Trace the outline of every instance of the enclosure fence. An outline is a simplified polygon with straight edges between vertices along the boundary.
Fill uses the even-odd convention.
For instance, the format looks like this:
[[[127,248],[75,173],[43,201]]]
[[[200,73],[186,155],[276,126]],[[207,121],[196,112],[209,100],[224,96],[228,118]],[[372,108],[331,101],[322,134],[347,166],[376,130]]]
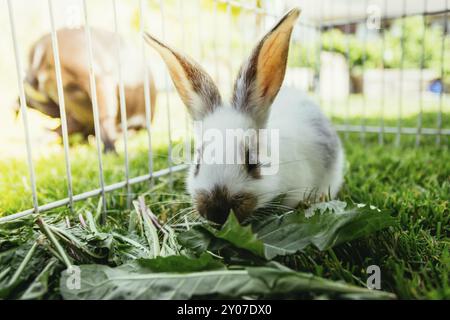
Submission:
[[[198,30],[210,26],[216,34],[219,27],[215,17],[224,5],[230,28],[236,11],[250,14],[261,21],[260,28],[265,30],[290,7],[286,4],[309,5],[316,18],[312,19],[300,19],[291,47],[291,51],[302,46],[302,42],[307,43],[305,54],[293,57],[303,61],[293,61],[292,66],[309,64],[305,88],[322,104],[331,106],[338,105],[343,111],[343,123],[336,123],[336,128],[347,136],[351,133],[359,133],[363,142],[368,134],[377,134],[380,145],[384,143],[386,135],[395,135],[395,144],[400,145],[402,135],[412,135],[416,137],[416,145],[420,146],[422,136],[434,136],[436,144],[442,145],[442,137],[450,136],[450,128],[444,127],[445,79],[447,71],[445,56],[448,31],[448,0],[422,1],[420,10],[407,11],[407,0],[389,1],[401,3],[402,11],[390,13],[388,0],[377,1],[377,5],[372,7],[373,1],[363,0],[357,3],[363,8],[363,15],[352,14],[355,4],[352,0],[341,1],[311,0],[286,2],[285,6],[275,6],[273,1],[253,1],[249,2],[218,0],[212,1],[214,26],[202,25],[201,1],[190,1],[178,0],[177,5],[182,37],[182,48],[185,44],[184,11],[187,6],[196,6],[198,11]],[[94,122],[95,140],[99,174],[98,178],[99,188],[74,195],[64,94],[54,10],[54,0],[47,0],[48,12],[55,68],[58,100],[61,122],[65,167],[67,178],[67,197],[50,203],[40,203],[36,189],[35,169],[33,163],[33,147],[31,142],[23,73],[24,69],[19,50],[14,5],[14,1],[7,0],[8,11],[19,93],[21,115],[25,132],[27,161],[33,208],[1,217],[0,223],[65,206],[72,210],[75,202],[98,196],[102,199],[103,220],[107,212],[106,194],[117,189],[126,189],[128,206],[131,200],[130,185],[146,182],[151,183],[156,178],[167,175],[171,184],[172,173],[186,169],[188,164],[174,165],[172,157],[172,133],[168,74],[164,75],[166,102],[164,108],[167,113],[168,129],[167,133],[168,157],[167,168],[155,172],[153,166],[151,110],[149,75],[144,71],[145,118],[148,146],[148,173],[135,177],[130,177],[130,165],[128,150],[127,114],[122,66],[125,62],[120,53],[120,40],[116,44],[117,50],[119,105],[125,159],[124,164],[125,180],[107,185],[104,177],[99,115],[90,22],[92,18],[89,14],[85,0],[81,0],[89,66],[89,78]],[[351,122],[351,94],[340,98],[339,104],[324,94],[328,89],[324,80],[323,52],[340,53],[343,58],[342,65],[348,72],[346,88],[350,92],[356,85],[350,74],[352,56],[350,35],[354,35],[358,27],[361,52],[359,64],[361,74],[366,75],[370,44],[375,35],[380,45],[377,55],[380,63],[375,69],[380,71],[377,76],[381,84],[377,87],[378,125],[369,125],[366,119],[368,105],[371,99],[364,88],[361,95],[362,116],[359,125]],[[419,62],[419,107],[416,127],[404,126],[402,122],[405,100],[404,83],[406,75],[405,20],[409,17],[419,17],[423,23]],[[433,43],[440,53],[437,77],[438,90],[435,94],[437,107],[436,127],[424,127],[422,119],[425,102],[423,86],[426,55],[427,55],[426,40],[430,29],[429,22],[436,18],[442,26],[440,43]],[[387,68],[386,47],[386,26],[400,21],[400,36],[397,79],[400,92],[390,92],[391,88],[386,88],[385,72]],[[135,1],[139,16],[143,62],[147,59],[146,45],[143,39],[145,15],[144,0]],[[385,125],[385,107],[394,99],[397,105],[397,126]],[[214,67],[211,73],[217,78],[221,72],[218,60],[220,48],[217,40],[213,40]],[[332,30],[340,30],[345,44],[332,42],[326,44],[323,40]],[[168,31],[164,24],[167,2],[159,1],[159,13],[163,22],[161,38],[165,40]],[[111,0],[109,10],[114,10],[114,33],[119,36],[117,0]],[[329,19],[329,13],[333,12],[333,6],[346,14]],[[331,72],[328,76],[330,84],[338,85],[339,79],[332,81],[336,73]],[[285,83],[296,86],[296,78],[287,76]],[[185,119],[186,141],[190,131],[189,120]],[[233,73],[234,63],[230,54],[229,73]],[[429,9],[430,2],[438,4],[437,9]],[[228,50],[232,50],[232,36],[229,37]],[[329,57],[334,65],[336,55]],[[257,28],[249,22],[247,28]],[[295,67],[288,67],[288,72],[293,71]]]

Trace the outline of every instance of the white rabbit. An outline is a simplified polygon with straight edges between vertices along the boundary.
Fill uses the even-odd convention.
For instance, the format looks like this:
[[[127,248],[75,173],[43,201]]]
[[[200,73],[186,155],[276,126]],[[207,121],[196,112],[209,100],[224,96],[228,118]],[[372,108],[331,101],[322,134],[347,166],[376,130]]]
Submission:
[[[209,140],[197,141],[197,163],[192,166],[187,179],[187,188],[193,199],[199,213],[211,221],[223,224],[232,208],[240,222],[257,209],[269,205],[277,197],[282,196],[284,205],[294,207],[306,199],[314,201],[325,195],[336,196],[342,183],[343,173],[344,153],[339,139],[331,124],[316,105],[295,89],[287,88],[280,89],[285,75],[291,32],[300,13],[300,9],[294,8],[285,15],[263,38],[255,48],[247,61],[242,65],[235,83],[231,102],[227,104],[223,102],[218,90],[210,76],[193,60],[146,34],[146,41],[158,51],[166,63],[176,88],[194,121],[201,121],[203,132],[213,129],[226,135],[226,131],[232,129],[273,129],[279,131],[279,151],[271,147],[270,152],[279,152],[278,163],[258,163],[264,139],[259,139],[255,162],[251,156],[246,137],[240,137],[238,152],[240,157],[245,160],[242,164],[216,163],[205,163],[201,161]],[[262,174],[263,170],[275,168],[275,174]],[[226,146],[224,152],[231,152]]]

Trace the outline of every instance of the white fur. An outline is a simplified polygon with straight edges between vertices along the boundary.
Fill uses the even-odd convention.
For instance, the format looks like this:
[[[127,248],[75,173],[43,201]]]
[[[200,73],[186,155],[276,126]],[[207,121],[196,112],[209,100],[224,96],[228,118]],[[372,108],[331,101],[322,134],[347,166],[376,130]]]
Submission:
[[[244,166],[237,164],[201,164],[198,175],[194,177],[195,165],[191,170],[187,179],[187,188],[189,193],[194,196],[197,190],[212,190],[215,185],[225,186],[232,195],[241,192],[249,192],[258,198],[257,207],[262,207],[270,201],[280,195],[285,194],[284,204],[293,208],[301,201],[306,199],[317,200],[320,195],[330,195],[335,197],[343,181],[343,172],[344,154],[339,140],[333,128],[317,106],[299,91],[291,88],[282,88],[272,106],[271,111],[267,124],[267,129],[278,129],[280,136],[280,148],[279,169],[277,174],[264,176],[260,179],[250,179],[245,170]],[[203,129],[215,128],[223,132],[227,129],[244,129],[255,128],[255,122],[247,115],[228,106],[222,106],[203,119]],[[323,159],[327,158],[321,144],[329,142],[330,136],[323,136],[324,128],[330,131],[335,142],[336,152],[335,156],[328,164],[328,169]],[[322,127],[317,126],[318,121]]]

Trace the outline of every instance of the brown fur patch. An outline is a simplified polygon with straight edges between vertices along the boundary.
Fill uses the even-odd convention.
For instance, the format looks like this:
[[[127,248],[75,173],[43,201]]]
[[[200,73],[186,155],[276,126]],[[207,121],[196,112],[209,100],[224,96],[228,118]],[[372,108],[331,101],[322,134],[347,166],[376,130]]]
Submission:
[[[222,104],[221,96],[212,78],[208,75],[206,71],[192,59],[179,53],[173,49],[146,33],[146,41],[158,51],[166,63],[175,86],[181,98],[195,120],[199,120],[209,113],[213,112],[216,108]],[[196,94],[202,102],[201,111],[201,115],[193,107],[193,94]]]
[[[239,221],[241,222],[246,218],[254,211],[256,207],[257,201],[256,197],[252,194],[243,192],[236,195],[233,198],[235,202],[239,203],[239,205],[236,210],[235,208],[235,213]]]
[[[208,112],[212,112],[214,110],[213,108],[218,106],[222,103],[220,94],[215,85],[211,77],[204,71],[202,67],[193,61],[183,57],[176,52],[172,52],[178,60],[186,74],[187,78],[191,81],[192,88],[204,101],[205,105],[208,109]]]
[[[239,221],[243,220],[253,212],[257,203],[256,197],[249,193],[243,192],[232,196],[225,186],[215,186],[212,191],[203,190],[197,191],[194,198],[197,209],[200,214],[209,220],[221,224],[225,222],[229,214],[230,210],[234,211]]]

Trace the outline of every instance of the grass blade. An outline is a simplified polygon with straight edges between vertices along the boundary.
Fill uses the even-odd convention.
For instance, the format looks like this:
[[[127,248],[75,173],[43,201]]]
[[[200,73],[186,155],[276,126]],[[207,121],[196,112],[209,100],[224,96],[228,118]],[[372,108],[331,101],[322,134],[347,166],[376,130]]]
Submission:
[[[37,222],[38,225],[42,232],[43,232],[53,245],[59,254],[62,259],[63,262],[66,266],[68,268],[72,266],[72,264],[67,254],[57,240],[55,236],[48,226],[42,218],[38,217]]]

